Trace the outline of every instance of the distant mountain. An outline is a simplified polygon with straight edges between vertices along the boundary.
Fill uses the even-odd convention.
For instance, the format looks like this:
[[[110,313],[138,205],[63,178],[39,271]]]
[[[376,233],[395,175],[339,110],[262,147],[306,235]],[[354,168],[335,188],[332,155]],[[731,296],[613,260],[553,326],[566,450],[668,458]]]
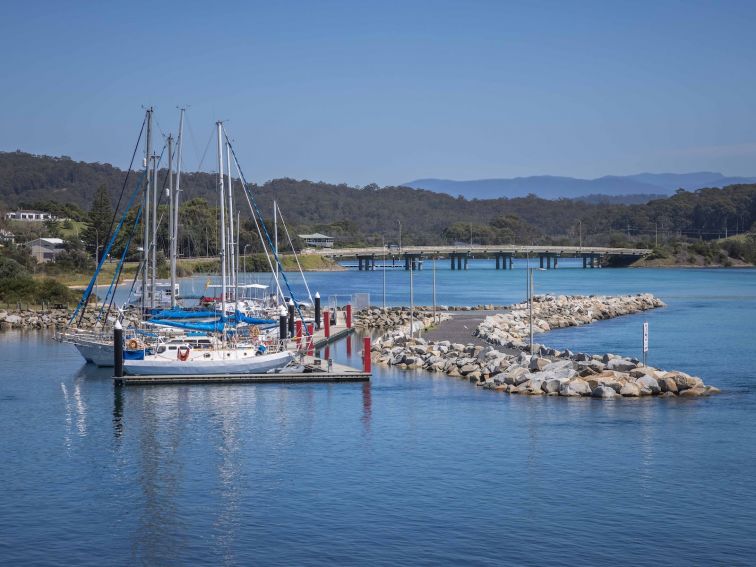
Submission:
[[[599,197],[610,197],[613,202],[638,202],[639,194],[650,198],[672,195],[679,187],[690,191],[706,187],[723,187],[729,185],[756,182],[756,177],[728,177],[716,172],[695,172],[681,174],[665,173],[657,174],[647,173],[625,176],[606,176],[594,179],[581,179],[569,177],[549,176],[540,176],[462,181],[429,178],[416,180],[403,184],[408,187],[424,189],[456,196],[461,195],[469,199],[487,199],[503,197],[513,198],[526,196],[532,194],[548,199],[569,198],[569,199],[590,197],[594,201]]]

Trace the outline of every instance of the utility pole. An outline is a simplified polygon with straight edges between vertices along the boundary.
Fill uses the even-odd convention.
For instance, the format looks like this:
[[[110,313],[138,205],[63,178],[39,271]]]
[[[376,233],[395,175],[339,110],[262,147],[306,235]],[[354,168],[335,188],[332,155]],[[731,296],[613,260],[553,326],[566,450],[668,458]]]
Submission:
[[[382,235],[382,247],[384,252],[383,257],[383,310],[386,311],[386,268],[387,256],[386,251],[385,240]]]
[[[414,338],[414,301],[413,278],[413,269],[414,259],[410,258],[409,266],[410,280],[410,338]]]
[[[432,288],[433,312],[433,317],[434,325],[437,323],[436,318],[436,260],[436,256],[434,253],[432,260],[432,276],[433,276],[432,280],[433,284]]]

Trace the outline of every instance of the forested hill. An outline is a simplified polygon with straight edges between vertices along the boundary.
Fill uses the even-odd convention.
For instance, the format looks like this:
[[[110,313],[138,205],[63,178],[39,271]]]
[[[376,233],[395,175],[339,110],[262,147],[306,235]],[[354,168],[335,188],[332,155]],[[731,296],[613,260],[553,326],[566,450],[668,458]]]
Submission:
[[[584,243],[604,243],[620,234],[635,242],[657,233],[694,237],[713,238],[746,230],[756,221],[756,185],[734,185],[724,189],[703,189],[694,192],[680,191],[672,197],[638,205],[594,204],[571,200],[546,200],[533,196],[508,199],[471,200],[407,187],[380,187],[373,185],[361,188],[317,182],[277,179],[253,188],[264,215],[269,216],[274,196],[280,205],[287,222],[298,230],[315,230],[335,235],[339,244],[392,242],[397,240],[400,222],[405,243],[437,243],[458,240],[479,242],[540,242],[560,240],[576,241],[582,234]],[[105,185],[115,204],[126,173],[110,165],[76,162],[65,157],[57,158],[13,152],[0,154],[0,208],[9,208],[21,205],[43,207],[45,202],[72,203],[88,211],[98,187]],[[216,202],[216,177],[209,173],[182,174],[183,203],[200,196],[212,205]],[[242,201],[242,214],[248,213],[246,203]],[[133,184],[137,176],[132,174],[129,185]],[[159,178],[162,185],[164,171]]]

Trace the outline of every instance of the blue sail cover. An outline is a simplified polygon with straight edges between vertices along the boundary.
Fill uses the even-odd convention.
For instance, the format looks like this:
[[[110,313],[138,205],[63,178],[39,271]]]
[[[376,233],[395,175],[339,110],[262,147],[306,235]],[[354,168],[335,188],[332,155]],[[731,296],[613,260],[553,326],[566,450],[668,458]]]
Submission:
[[[159,310],[151,313],[152,317],[160,319],[174,319],[178,320],[182,319],[216,317],[219,315],[216,311],[193,311],[181,309],[169,309],[167,310]]]
[[[220,332],[224,331],[225,325],[223,321],[203,322],[183,322],[165,319],[151,319],[150,323],[183,329],[208,332]]]

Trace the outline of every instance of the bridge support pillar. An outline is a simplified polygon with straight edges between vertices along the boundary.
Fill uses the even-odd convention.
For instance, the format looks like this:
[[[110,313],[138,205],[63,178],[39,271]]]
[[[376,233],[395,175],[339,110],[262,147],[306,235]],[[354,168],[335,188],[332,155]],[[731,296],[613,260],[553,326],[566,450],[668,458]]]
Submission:
[[[496,260],[496,268],[497,270],[501,269],[505,270],[512,269],[512,253],[504,253],[498,252],[495,254]]]
[[[455,269],[455,256],[452,254],[451,253],[449,257],[450,259],[450,268],[453,272]]]
[[[539,254],[540,268],[541,269],[545,268],[544,267],[544,256],[542,253],[540,256]]]
[[[363,255],[357,256],[358,264],[358,270],[361,271],[375,270],[375,255]]]

